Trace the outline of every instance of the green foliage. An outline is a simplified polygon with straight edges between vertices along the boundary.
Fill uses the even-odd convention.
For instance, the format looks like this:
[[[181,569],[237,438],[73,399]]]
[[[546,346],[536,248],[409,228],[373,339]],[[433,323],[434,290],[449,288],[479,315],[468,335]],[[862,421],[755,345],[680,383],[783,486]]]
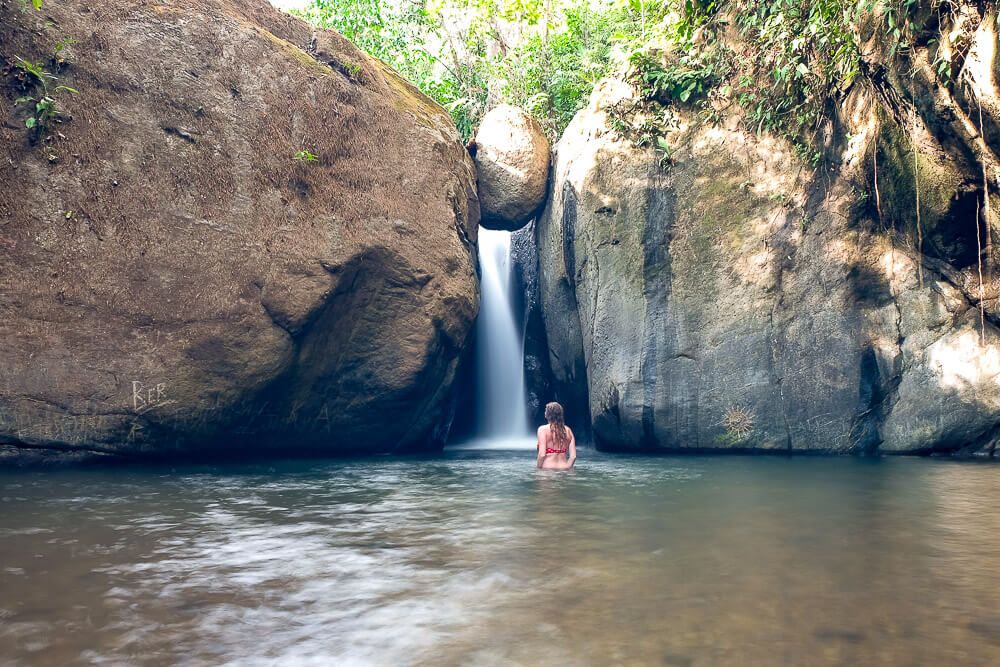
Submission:
[[[676,118],[671,108],[651,103],[641,99],[637,101],[628,100],[618,101],[606,110],[609,125],[618,135],[628,140],[637,148],[653,147],[657,151],[659,166],[664,169],[671,164],[673,151],[666,138],[668,132],[676,127]]]
[[[656,145],[659,155],[658,163],[661,169],[665,169],[672,164],[672,149],[667,141],[664,137],[661,136],[656,138]]]
[[[636,87],[641,98],[648,101],[652,100],[664,104],[693,104],[704,99],[707,95],[722,79],[726,72],[727,64],[716,57],[709,61],[703,60],[699,54],[686,53],[669,64],[663,64],[654,52],[638,51],[629,57],[630,69],[627,77]]]
[[[874,38],[888,59],[905,56],[915,40],[918,0],[712,0],[708,3],[686,0],[680,3],[672,25],[659,42],[663,50],[645,48],[632,54],[629,78],[643,99],[663,104],[687,104],[701,110],[703,119],[717,119],[716,110],[734,100],[743,109],[745,126],[754,131],[777,134],[791,140],[800,159],[816,168],[823,157],[819,139],[822,125],[828,119],[830,102],[837,99],[860,77],[862,34]],[[950,71],[950,62],[939,65],[939,76]]]
[[[18,98],[15,102],[15,106],[27,105],[31,111],[24,122],[25,127],[34,132],[34,137],[38,138],[46,134],[51,123],[61,118],[61,106],[59,100],[59,93],[79,94],[76,89],[62,85],[53,85],[59,79],[46,69],[44,64],[32,62],[18,57],[15,66],[22,72],[24,86],[31,92]]]
[[[293,161],[304,162],[317,162],[320,158],[316,155],[307,150],[300,150],[295,153],[293,157]]]
[[[614,50],[628,51],[645,36],[652,39],[670,7],[668,0],[615,0],[607,4],[586,0],[433,0],[415,3],[372,0],[315,0],[300,15],[320,26],[336,29],[365,51],[380,58],[449,111],[463,137],[469,138],[488,107],[504,102],[522,106],[538,118],[552,139],[557,137],[588,98],[596,82],[614,70]]]
[[[669,125],[669,115],[653,107],[688,107],[712,123],[733,103],[742,107],[747,128],[790,138],[802,160],[817,166],[822,157],[818,138],[830,104],[856,81],[862,70],[861,43],[874,44],[884,58],[905,58],[926,26],[944,25],[942,14],[956,9],[941,0],[921,4],[918,0],[558,0],[421,0],[388,2],[377,0],[315,0],[302,15],[316,24],[337,29],[364,50],[382,59],[449,111],[464,138],[470,137],[485,110],[503,101],[523,107],[539,119],[552,140],[558,137],[602,77],[624,75],[635,87],[642,103],[613,111],[612,125],[640,144],[661,147],[658,139]],[[938,49],[934,66],[940,79],[949,84],[953,68],[946,49]]]
[[[384,3],[379,0],[314,0],[306,10],[297,13],[303,18],[321,27],[335,29],[364,51],[386,62],[406,78],[416,83],[426,73],[427,65],[431,60],[425,41],[426,11],[420,4],[408,3],[402,5]]]
[[[557,137],[587,100],[595,84],[611,70],[612,51],[617,40],[616,33],[622,22],[620,12],[594,9],[587,1],[564,5],[558,13],[542,15],[543,23],[522,43],[515,46],[494,60],[493,69],[497,84],[490,89],[494,100],[523,106],[538,118],[551,136]]]
[[[747,112],[749,125],[759,131],[768,131],[808,140],[816,132],[825,114],[826,101],[838,90],[848,87],[859,74],[859,53],[856,30],[863,4],[841,0],[816,0],[806,3],[789,0],[736,0],[734,16],[740,33],[753,47],[750,53],[739,58],[735,64],[740,73],[736,88],[740,104]]]
[[[72,38],[66,37],[57,41],[53,48],[52,59],[56,63],[61,65],[65,63],[65,52],[67,48],[77,43],[77,40]]]
[[[49,82],[53,81],[57,78],[45,70],[44,64],[40,63],[34,63],[18,57],[15,66],[31,77],[31,78],[46,87]]]

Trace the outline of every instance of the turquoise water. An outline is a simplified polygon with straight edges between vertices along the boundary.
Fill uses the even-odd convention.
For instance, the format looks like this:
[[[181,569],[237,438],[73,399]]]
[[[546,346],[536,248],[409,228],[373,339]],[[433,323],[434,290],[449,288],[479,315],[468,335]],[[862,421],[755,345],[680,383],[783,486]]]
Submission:
[[[534,470],[532,453],[464,451],[427,459],[320,461],[240,466],[136,467],[0,473],[0,665],[508,665],[955,665],[1000,664],[1000,510],[1000,466],[931,460],[733,457],[677,458],[613,457],[584,452],[576,472],[564,474]]]

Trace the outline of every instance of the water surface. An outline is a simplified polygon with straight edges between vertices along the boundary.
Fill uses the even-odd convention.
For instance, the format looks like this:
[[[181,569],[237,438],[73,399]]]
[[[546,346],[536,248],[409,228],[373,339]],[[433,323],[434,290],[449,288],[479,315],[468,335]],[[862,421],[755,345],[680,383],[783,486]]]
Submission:
[[[610,457],[586,453],[574,473],[534,471],[532,453],[462,451],[427,459],[379,459],[236,466],[156,467],[0,473],[0,665],[411,665],[713,665],[1000,664],[1000,588],[995,579],[1000,556],[1000,466],[925,460]]]

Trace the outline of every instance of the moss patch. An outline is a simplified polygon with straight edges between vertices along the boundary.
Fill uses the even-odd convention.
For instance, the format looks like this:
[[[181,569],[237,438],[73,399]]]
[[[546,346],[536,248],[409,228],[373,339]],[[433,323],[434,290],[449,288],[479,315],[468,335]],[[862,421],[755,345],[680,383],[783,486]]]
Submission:
[[[949,219],[956,192],[960,190],[965,179],[957,169],[929,151],[920,150],[919,144],[914,168],[914,146],[909,133],[891,121],[882,119],[881,130],[877,136],[879,193],[883,213],[895,227],[915,240],[917,236],[917,189],[919,185],[921,235],[928,236],[936,233],[941,225]]]
[[[316,60],[301,48],[275,35],[269,31],[258,26],[248,24],[246,25],[275,45],[282,51],[286,53],[294,60],[298,62],[312,73],[322,77],[329,76],[330,69]]]
[[[383,79],[396,95],[393,104],[396,110],[409,113],[423,126],[433,129],[439,127],[442,123],[451,124],[451,118],[446,111],[384,63],[377,59],[372,59],[383,75]]]
[[[676,278],[675,289],[680,294],[701,293],[711,300],[716,289],[717,265],[728,257],[744,252],[744,246],[754,233],[753,222],[773,208],[774,204],[743,187],[746,180],[746,174],[733,168],[737,163],[732,155],[721,153],[717,157],[697,156],[688,159],[690,172],[689,182],[678,188],[679,201],[678,205],[677,236],[672,246]]]

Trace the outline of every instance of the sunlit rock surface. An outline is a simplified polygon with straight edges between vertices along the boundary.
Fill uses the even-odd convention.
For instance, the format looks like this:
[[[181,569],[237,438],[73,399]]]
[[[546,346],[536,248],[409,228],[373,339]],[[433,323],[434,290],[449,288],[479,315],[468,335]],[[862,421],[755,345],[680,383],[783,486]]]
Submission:
[[[478,306],[474,245],[478,222],[474,167],[447,113],[385,67],[331,31],[318,31],[259,0],[208,0],[149,3],[60,0],[35,13],[18,2],[0,2],[0,61],[14,63],[17,57],[44,63],[79,94],[55,93],[65,118],[41,141],[25,125],[26,108],[13,102],[38,86],[9,72],[0,91],[0,447],[15,457],[27,447],[59,452],[140,456],[272,452],[384,452],[440,445],[447,431],[446,396]],[[59,68],[50,61],[54,42],[74,37]]]
[[[521,109],[508,105],[500,105],[487,113],[482,120],[475,138],[476,151],[475,160],[478,174],[479,194],[483,226],[499,230],[516,230],[528,223],[540,209],[544,201],[549,170],[550,150],[548,142],[538,121]]]
[[[555,147],[553,177],[546,209],[537,226],[540,296],[556,391],[570,398],[582,386],[598,446],[612,450],[671,449],[924,453],[989,449],[1000,420],[1000,337],[994,324],[990,266],[985,267],[983,312],[978,307],[979,282],[970,278],[978,263],[968,260],[968,226],[975,241],[976,217],[965,215],[962,201],[983,197],[976,171],[966,163],[941,157],[945,131],[929,120],[918,162],[934,192],[922,203],[926,235],[922,254],[914,238],[916,220],[902,216],[907,226],[889,234],[877,217],[877,206],[889,204],[884,190],[876,203],[872,183],[873,141],[880,136],[880,183],[895,183],[894,207],[905,210],[905,157],[912,164],[912,151],[893,157],[876,103],[857,94],[841,112],[855,133],[829,168],[814,171],[803,165],[787,142],[742,131],[736,118],[711,127],[685,114],[668,139],[675,149],[668,164],[652,148],[638,149],[609,127],[607,109],[634,94],[625,84],[605,82]]]

